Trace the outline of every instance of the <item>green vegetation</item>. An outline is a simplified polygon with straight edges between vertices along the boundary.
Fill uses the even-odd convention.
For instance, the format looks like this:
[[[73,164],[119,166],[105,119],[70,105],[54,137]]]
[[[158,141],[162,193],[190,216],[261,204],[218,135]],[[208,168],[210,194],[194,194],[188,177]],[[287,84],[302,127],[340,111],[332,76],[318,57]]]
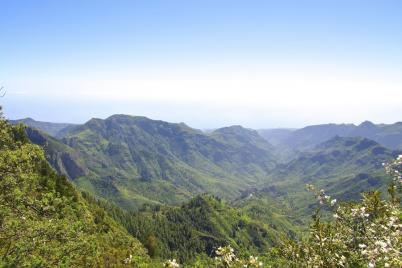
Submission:
[[[83,159],[79,155],[74,149],[62,143],[58,140],[41,131],[30,127],[26,127],[26,132],[31,142],[40,146],[45,149],[46,158],[50,164],[58,173],[66,175],[69,179],[73,180],[88,174],[88,170]]]
[[[207,134],[182,124],[174,124],[137,117],[118,115],[105,120],[93,119],[84,125],[68,127],[63,130],[63,139],[57,139],[37,129],[17,125],[13,126],[0,119],[0,266],[11,267],[21,266],[38,267],[117,267],[121,266],[148,267],[385,267],[401,267],[401,241],[400,178],[402,157],[385,167],[388,173],[395,177],[394,184],[390,189],[391,199],[384,199],[391,178],[383,172],[383,165],[399,154],[369,139],[357,137],[335,137],[322,143],[310,150],[289,156],[288,152],[278,155],[277,150],[254,131],[237,126],[219,129]],[[314,184],[317,188],[308,186],[315,194],[315,199],[304,190],[305,184]],[[276,164],[277,159],[291,159],[288,163]],[[314,216],[308,233],[309,214]],[[362,192],[369,192],[363,195],[363,201],[357,200]],[[75,187],[86,191],[81,193]]]
[[[300,152],[291,156],[289,150],[278,153],[278,149],[268,143],[255,131],[236,126],[218,129],[207,134],[182,124],[175,124],[138,117],[115,115],[105,120],[93,119],[83,125],[67,128],[63,139],[58,140],[34,129],[27,129],[31,141],[45,147],[47,159],[56,170],[72,179],[79,188],[99,197],[105,198],[124,209],[139,209],[144,204],[167,204],[176,205],[189,200],[196,195],[207,192],[230,201],[237,199],[246,192],[259,192],[271,199],[286,205],[296,217],[298,222],[307,220],[315,206],[312,198],[303,191],[305,183],[314,183],[340,198],[350,199],[357,198],[360,192],[383,187],[388,184],[381,168],[381,164],[398,154],[368,139],[348,137],[336,137],[324,142],[308,152]],[[283,130],[275,134],[291,136],[296,131],[305,138],[323,140],[331,136],[333,132],[358,133],[368,128],[366,123],[357,128],[350,125],[331,125],[314,126],[301,130]],[[397,124],[374,127],[391,133],[390,129],[397,129]],[[282,161],[286,158],[291,159],[289,163],[277,165],[276,162]],[[308,136],[318,132],[322,137]]]
[[[115,115],[105,120],[93,119],[85,124],[71,129],[60,141],[41,135],[48,141],[46,149],[49,160],[56,169],[62,171],[56,164],[62,162],[66,170],[64,174],[73,174],[71,177],[80,188],[100,197],[105,198],[127,209],[140,208],[144,203],[157,204],[177,204],[190,199],[196,195],[206,192],[228,199],[232,199],[239,195],[241,190],[263,180],[275,164],[274,156],[271,151],[272,147],[254,131],[236,126],[217,130],[210,134],[206,134],[183,124],[175,124],[138,117]],[[72,161],[52,161],[53,158],[60,159],[60,154]],[[31,137],[34,143],[41,144],[36,137]],[[56,147],[55,142],[61,143]],[[59,150],[58,154],[53,152]]]
[[[39,147],[29,143],[22,125],[12,126],[0,119],[0,267],[49,267],[53,266],[76,267],[122,266],[125,259],[131,255],[135,256],[131,263],[144,263],[147,259],[146,251],[139,242],[118,225],[99,207],[92,203],[86,202],[64,176],[57,175],[50,167],[45,158],[43,150]]]
[[[388,191],[391,198],[381,200],[381,193],[377,191],[362,194],[363,199],[358,202],[340,202],[326,194],[324,190],[318,190],[312,185],[307,185],[308,189],[313,192],[320,206],[315,212],[308,237],[299,240],[291,239],[283,242],[280,247],[260,256],[252,256],[244,257],[240,256],[241,252],[235,250],[229,245],[215,249],[216,258],[211,266],[224,268],[231,267],[239,268],[250,267],[359,267],[402,267],[402,215],[401,204],[402,182],[401,178],[402,170],[402,154],[397,159],[385,165],[386,172],[393,178],[393,182],[389,185]],[[325,221],[320,212],[324,205],[333,212],[332,219]],[[181,267],[174,258],[166,262],[164,267]]]
[[[265,252],[271,247],[279,244],[281,238],[285,237],[285,232],[282,232],[253,219],[238,209],[231,208],[218,198],[207,195],[201,195],[178,207],[154,206],[144,206],[140,211],[133,213],[125,213],[113,207],[106,208],[111,215],[146,246],[152,257],[167,258],[173,257],[183,263],[195,260],[197,256],[203,255],[214,256],[215,249],[222,245],[231,245],[244,255]],[[271,219],[274,223],[280,226],[281,222]]]
[[[311,214],[317,206],[314,200],[304,189],[304,185],[309,184],[313,184],[322,189],[326,189],[330,194],[339,199],[352,200],[357,200],[362,192],[366,192],[372,190],[379,190],[385,193],[390,179],[383,170],[382,163],[387,162],[394,158],[399,153],[385,148],[373,141],[363,138],[354,138],[336,137],[321,144],[313,151],[302,153],[295,159],[286,164],[279,165],[270,176],[270,182],[257,188],[260,194],[273,197],[278,201],[285,204],[291,208],[295,217],[306,222]]]
[[[264,192],[253,191],[253,192],[232,202],[231,205],[237,208],[251,218],[262,223],[270,232],[275,233],[276,238],[282,238],[281,235],[286,237],[297,238],[300,233],[300,228],[303,223],[298,218],[294,216],[295,212],[288,206],[284,203],[279,202],[274,198]]]
[[[394,178],[394,182],[389,186],[390,200],[381,200],[380,192],[364,193],[362,202],[352,203],[342,203],[337,206],[337,200],[325,194],[323,190],[317,191],[314,186],[309,185],[309,189],[314,192],[321,205],[328,204],[332,211],[334,217],[330,222],[323,221],[318,209],[313,218],[308,239],[300,242],[290,241],[281,249],[289,267],[402,267],[402,226],[401,222],[402,216],[400,193],[401,195],[401,187],[402,155],[397,160],[387,166],[388,171]]]

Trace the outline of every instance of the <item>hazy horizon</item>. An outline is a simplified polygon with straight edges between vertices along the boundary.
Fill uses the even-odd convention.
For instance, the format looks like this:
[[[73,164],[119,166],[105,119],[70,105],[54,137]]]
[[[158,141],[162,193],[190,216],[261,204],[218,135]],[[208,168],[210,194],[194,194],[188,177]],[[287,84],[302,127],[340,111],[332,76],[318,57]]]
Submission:
[[[104,118],[113,114],[138,115],[171,122],[183,122],[195,128],[206,129],[230,125],[240,125],[252,128],[294,128],[325,123],[360,123],[367,120],[377,123],[393,123],[401,120],[402,106],[402,22],[400,1],[303,1],[250,1],[219,1],[84,1],[38,1],[32,2],[4,1],[2,7],[4,15],[0,16],[0,31],[4,41],[0,43],[0,85],[5,87],[7,94],[0,101],[6,116],[11,119],[30,117],[40,121],[82,123],[93,117]]]

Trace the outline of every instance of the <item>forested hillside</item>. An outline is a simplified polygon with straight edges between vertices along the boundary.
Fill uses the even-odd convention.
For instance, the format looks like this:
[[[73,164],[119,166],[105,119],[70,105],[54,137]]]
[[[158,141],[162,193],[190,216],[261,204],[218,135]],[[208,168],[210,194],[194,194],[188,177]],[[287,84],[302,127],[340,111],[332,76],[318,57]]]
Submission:
[[[308,183],[316,184],[340,198],[357,199],[360,193],[372,189],[381,189],[385,191],[387,182],[381,164],[393,158],[399,152],[390,150],[371,140],[365,138],[336,136],[308,150],[289,156],[287,152],[266,142],[256,131],[236,126],[223,128],[205,133],[182,124],[175,124],[138,117],[116,115],[104,120],[94,118],[85,124],[69,128],[65,133],[63,139],[56,139],[36,129],[28,128],[27,133],[31,141],[44,147],[47,159],[56,170],[66,175],[81,189],[108,200],[125,209],[139,208],[144,204],[178,204],[204,192],[211,193],[229,200],[239,199],[248,193],[260,193],[273,204],[282,203],[298,216],[297,224],[306,223],[314,205],[314,200],[305,192],[304,185]],[[326,138],[343,128],[347,133],[356,128],[352,125],[322,125],[321,135]],[[277,135],[285,134],[289,137],[296,130],[281,130]],[[289,158],[288,163],[280,164],[285,157]],[[300,137],[309,130],[298,131]],[[382,126],[390,128],[396,125]],[[311,139],[308,133],[305,138]]]
[[[272,146],[259,136],[256,131],[250,130],[237,126],[217,130],[210,134],[206,134],[183,124],[176,124],[139,117],[116,115],[105,120],[93,119],[86,123],[70,130],[63,139],[57,140],[34,131],[27,132],[33,142],[42,145],[46,143],[46,149],[49,160],[56,169],[71,177],[80,188],[110,200],[125,208],[138,208],[144,203],[160,203],[177,204],[199,194],[206,192],[230,199],[239,195],[241,190],[262,181],[274,167],[276,162]]]
[[[385,173],[383,168],[383,164],[395,158],[401,151],[392,151],[380,145],[376,142],[365,138],[341,137],[338,136],[315,147],[315,149],[308,152],[302,153],[295,159],[286,164],[278,165],[275,169],[269,176],[269,182],[256,188],[256,192],[269,196],[280,202],[284,202],[288,204],[300,218],[308,217],[316,207],[314,199],[305,189],[305,184],[312,184],[323,189],[326,189],[328,193],[344,200],[355,200],[360,197],[360,193],[375,190],[386,192],[390,179]]]
[[[31,142],[40,146],[44,149],[46,158],[50,164],[58,173],[63,174],[72,180],[87,175],[89,172],[84,160],[77,151],[53,137],[49,135],[44,132],[32,127],[27,127],[25,131],[28,137]]]
[[[275,148],[264,140],[254,131],[237,126],[219,129],[207,134],[180,124],[174,124],[135,117],[115,116],[105,120],[91,120],[87,124],[71,128],[61,141],[34,128],[26,128],[21,125],[12,126],[2,119],[0,143],[0,206],[1,226],[0,241],[1,265],[6,267],[23,266],[116,267],[129,265],[140,267],[310,267],[309,263],[318,267],[363,267],[368,263],[386,264],[395,267],[402,263],[397,249],[400,244],[400,229],[397,218],[400,186],[389,187],[392,175],[399,184],[401,155],[394,163],[385,166],[389,176],[383,171],[384,165],[400,154],[366,138],[335,137],[306,152],[297,155],[288,163],[276,164]],[[389,251],[380,251],[376,260],[341,238],[337,242],[316,242],[316,237],[323,236],[324,241],[340,233],[358,240],[375,253],[382,245],[371,241],[372,234],[362,230],[357,219],[362,214],[382,240],[389,241]],[[219,192],[225,199],[192,191],[184,181],[190,179],[206,192]],[[335,220],[326,222],[316,213],[308,235],[311,214],[323,210],[326,220],[332,211]],[[341,203],[337,205],[337,200],[359,200],[361,192],[378,191],[364,196],[363,203]],[[206,173],[212,185],[200,183],[194,172],[199,172],[200,180]],[[388,189],[392,197],[391,201],[380,201],[380,196]],[[173,188],[155,187],[155,183],[172,182]],[[348,225],[365,235],[350,234]],[[180,164],[188,169],[188,173],[181,173]],[[307,183],[315,196],[304,190]],[[59,172],[68,176],[57,174],[50,166],[48,162]],[[180,194],[187,190],[186,198],[181,199]],[[382,228],[386,222],[390,226],[385,232]],[[136,190],[134,197],[127,189]],[[326,190],[316,191],[313,185]],[[79,192],[76,187],[90,192]],[[124,210],[135,207],[135,211]]]
[[[182,263],[193,261],[198,257],[215,256],[215,250],[222,245],[230,245],[243,255],[263,253],[267,251],[272,247],[281,245],[281,239],[295,236],[294,226],[283,215],[279,218],[272,217],[254,212],[252,216],[248,215],[249,211],[230,207],[218,198],[207,195],[200,195],[179,207],[159,206],[145,206],[137,212],[127,213],[115,207],[99,202],[104,208],[133,235],[139,239],[147,248],[151,256],[165,258],[174,257]],[[259,220],[256,215],[263,215],[268,218]],[[273,205],[266,202],[265,205]]]
[[[203,266],[214,261],[210,258],[216,256],[215,250],[222,245],[231,245],[243,255],[263,253],[273,246],[279,245],[281,236],[286,238],[287,234],[254,219],[238,209],[229,207],[221,199],[206,195],[199,196],[178,207],[145,205],[139,212],[129,213],[123,211],[106,201],[99,200],[86,193],[81,194],[63,175],[56,174],[46,161],[43,149],[29,142],[26,131],[53,154],[58,153],[55,148],[70,153],[68,148],[60,145],[52,138],[31,128],[26,130],[23,125],[12,126],[0,119],[1,129],[0,165],[1,183],[1,223],[2,233],[0,247],[2,257],[1,264],[5,266],[73,266],[112,267],[128,265],[148,267],[161,267],[164,259],[174,257],[190,266],[197,264]],[[154,260],[148,257],[147,252]]]
[[[115,115],[104,120],[93,119],[83,125],[76,126],[65,132],[63,139],[56,139],[36,129],[28,128],[27,133],[31,141],[45,148],[47,159],[56,170],[68,176],[79,188],[110,201],[125,209],[138,209],[144,204],[178,204],[205,192],[230,200],[235,200],[247,193],[260,192],[275,203],[284,203],[292,210],[298,211],[300,218],[308,217],[312,209],[313,200],[309,198],[304,189],[306,183],[315,183],[339,197],[350,199],[358,198],[360,192],[372,189],[385,189],[387,184],[381,164],[396,156],[399,151],[392,151],[367,138],[337,136],[318,144],[306,151],[291,154],[291,150],[276,147],[265,141],[256,131],[236,126],[223,128],[205,133],[182,124],[176,124],[125,115]],[[274,135],[291,135],[296,131],[305,139],[324,140],[342,129],[344,133],[358,132],[368,128],[366,123],[357,129],[351,125],[333,125],[313,126],[301,131],[295,130],[282,130]],[[314,138],[304,133],[317,128],[322,129],[320,138]],[[394,129],[398,124],[381,126],[382,129]],[[371,126],[376,130],[380,126]]]
[[[88,203],[75,188],[64,176],[56,174],[46,161],[43,150],[39,146],[29,143],[22,125],[14,126],[9,125],[5,120],[0,118],[0,267],[79,267],[124,266],[124,261],[132,255],[136,257],[129,262],[140,264],[145,264],[149,259],[144,248],[139,241],[131,236],[105,213],[103,209],[93,203]]]

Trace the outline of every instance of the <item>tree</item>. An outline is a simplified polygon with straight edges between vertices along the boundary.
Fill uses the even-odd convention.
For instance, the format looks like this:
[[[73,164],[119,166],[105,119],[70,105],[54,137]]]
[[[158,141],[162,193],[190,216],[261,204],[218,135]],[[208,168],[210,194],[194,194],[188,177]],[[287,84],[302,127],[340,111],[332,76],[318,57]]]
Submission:
[[[157,246],[157,238],[153,235],[149,235],[145,244],[146,249],[147,247],[148,253],[151,257],[155,257],[156,256]]]

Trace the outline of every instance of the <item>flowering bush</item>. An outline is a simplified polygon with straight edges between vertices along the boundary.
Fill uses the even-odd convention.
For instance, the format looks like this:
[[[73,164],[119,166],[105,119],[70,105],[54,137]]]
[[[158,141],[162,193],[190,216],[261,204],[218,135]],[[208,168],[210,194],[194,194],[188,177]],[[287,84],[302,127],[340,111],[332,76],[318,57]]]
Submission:
[[[180,266],[176,261],[176,259],[171,259],[173,260],[168,260],[164,263],[164,267],[171,268],[179,268]]]
[[[328,223],[322,221],[318,210],[314,216],[309,238],[305,241],[299,243],[292,241],[288,241],[282,250],[283,255],[288,261],[290,266],[299,267],[402,267],[402,261],[402,231],[400,202],[401,176],[402,156],[399,156],[396,160],[388,164],[384,164],[387,173],[393,177],[393,183],[389,188],[390,200],[381,200],[380,192],[364,193],[361,203],[346,203],[337,205],[337,201],[326,194],[324,190],[316,190],[314,186],[307,185],[308,190],[313,191],[320,205],[327,205],[333,213],[333,221]]]
[[[251,267],[262,267],[263,263],[259,261],[258,262],[258,257],[250,256],[249,259],[238,259],[234,253],[234,249],[229,246],[224,246],[226,247],[219,247],[215,252],[217,256],[215,258],[217,266],[218,267],[242,267],[246,268]]]
[[[239,261],[239,259],[235,256],[233,247],[227,246],[225,247],[219,247],[215,252],[217,256],[216,255],[215,259],[220,266],[227,267],[231,267],[234,263]]]
[[[241,268],[263,267],[263,263],[257,259],[258,257],[251,256],[247,259],[239,259],[234,253],[234,249],[230,246],[226,246],[224,247],[220,247],[215,250],[216,257],[215,258],[215,267],[228,268],[226,267]],[[174,258],[173,260],[169,260],[164,263],[164,267],[175,268],[180,266]]]

